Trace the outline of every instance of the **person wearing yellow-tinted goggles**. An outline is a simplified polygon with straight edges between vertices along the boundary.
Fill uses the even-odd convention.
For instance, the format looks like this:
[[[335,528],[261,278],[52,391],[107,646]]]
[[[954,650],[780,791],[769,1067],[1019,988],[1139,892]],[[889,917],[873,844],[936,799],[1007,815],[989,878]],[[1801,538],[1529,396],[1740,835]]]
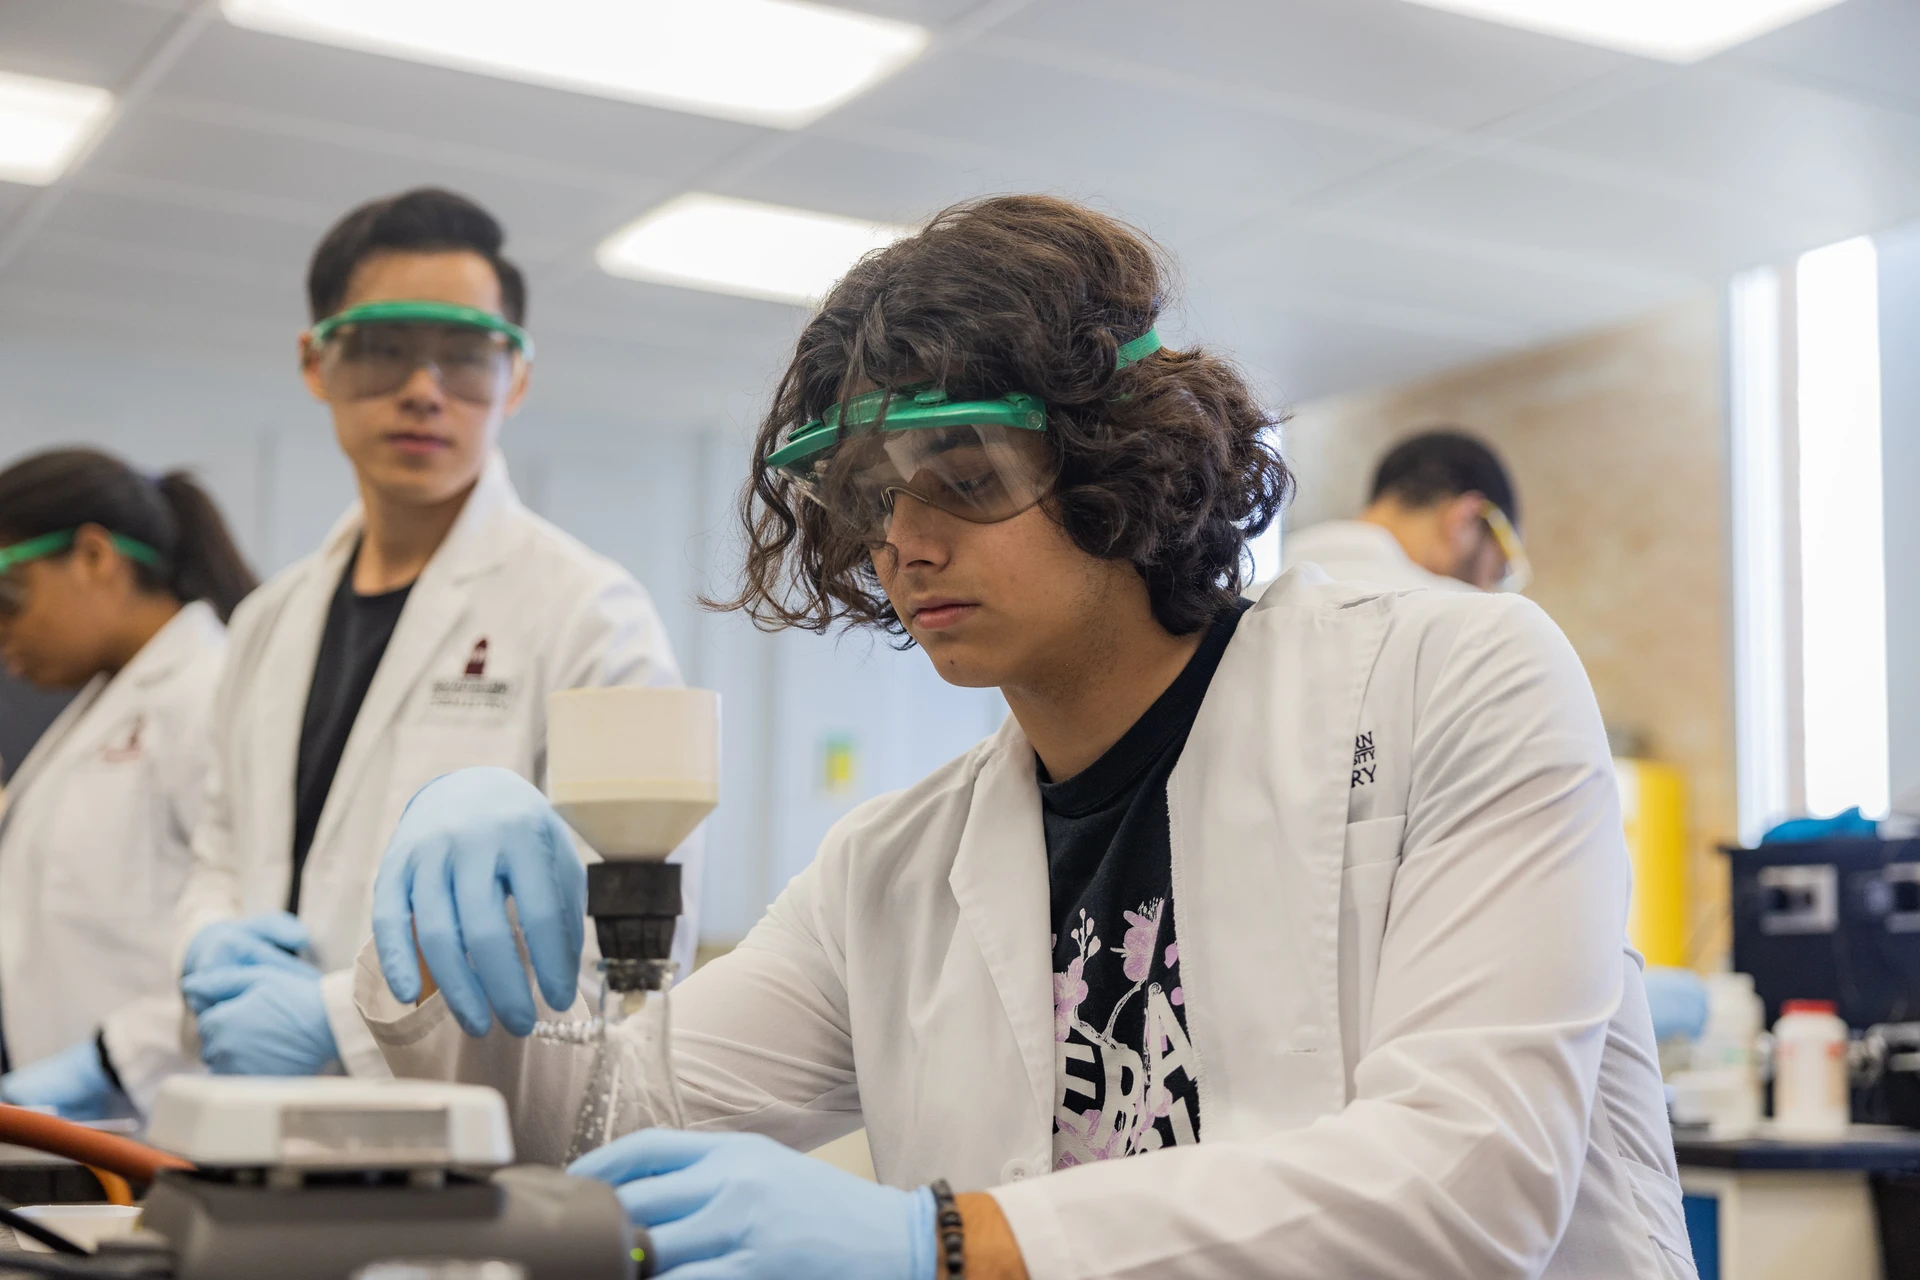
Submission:
[[[1519,509],[1514,485],[1498,455],[1482,441],[1456,429],[1424,431],[1401,441],[1379,462],[1367,507],[1356,519],[1330,521],[1289,533],[1282,546],[1285,567],[1314,562],[1336,580],[1362,580],[1390,586],[1468,586],[1482,590],[1523,591],[1531,579],[1531,570],[1517,527]]]

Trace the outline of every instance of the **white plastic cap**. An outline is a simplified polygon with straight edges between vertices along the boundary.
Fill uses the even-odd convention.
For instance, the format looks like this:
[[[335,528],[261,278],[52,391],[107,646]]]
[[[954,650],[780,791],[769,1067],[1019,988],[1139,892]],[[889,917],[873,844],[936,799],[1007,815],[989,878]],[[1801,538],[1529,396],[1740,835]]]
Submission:
[[[298,1078],[174,1076],[162,1084],[146,1136],[152,1144],[205,1167],[364,1170],[502,1166],[513,1162],[513,1147],[504,1098],[491,1088],[420,1080],[361,1080],[337,1077]]]

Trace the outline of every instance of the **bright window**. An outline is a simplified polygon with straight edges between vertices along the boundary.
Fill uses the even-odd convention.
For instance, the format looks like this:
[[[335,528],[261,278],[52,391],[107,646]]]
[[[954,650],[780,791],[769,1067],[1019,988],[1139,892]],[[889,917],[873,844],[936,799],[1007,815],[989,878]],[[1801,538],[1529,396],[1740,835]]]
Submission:
[[[1889,804],[1888,705],[1877,268],[1874,244],[1864,236],[1806,254],[1797,266],[1798,421],[1801,622],[1806,809],[1827,815],[1857,804],[1868,815],[1884,814]]]

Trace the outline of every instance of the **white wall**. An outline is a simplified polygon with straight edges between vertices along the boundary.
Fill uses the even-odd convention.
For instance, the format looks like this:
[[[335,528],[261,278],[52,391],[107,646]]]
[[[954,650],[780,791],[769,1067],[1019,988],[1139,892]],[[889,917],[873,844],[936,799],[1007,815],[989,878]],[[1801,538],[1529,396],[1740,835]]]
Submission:
[[[1882,449],[1886,583],[1890,780],[1895,800],[1920,789],[1920,500],[1920,361],[1920,224],[1876,239],[1879,256],[1882,393]]]
[[[723,801],[710,826],[702,935],[726,943],[742,937],[786,880],[807,864],[829,824],[863,799],[913,782],[993,729],[1005,709],[995,692],[947,687],[919,651],[901,653],[861,636],[763,635],[736,616],[709,613],[694,599],[702,590],[725,590],[738,557],[733,504],[749,452],[738,424],[680,427],[566,419],[542,414],[538,382],[527,411],[507,428],[504,444],[516,485],[529,506],[631,569],[653,593],[689,682],[717,689],[723,698]],[[152,471],[186,465],[200,474],[225,511],[238,539],[263,575],[281,569],[312,548],[352,499],[351,475],[334,444],[326,410],[309,402],[290,366],[269,369],[160,346],[39,341],[13,333],[0,340],[0,463],[54,445],[87,444],[113,451]],[[852,786],[833,792],[823,784],[823,744],[835,736],[851,741],[855,765]]]

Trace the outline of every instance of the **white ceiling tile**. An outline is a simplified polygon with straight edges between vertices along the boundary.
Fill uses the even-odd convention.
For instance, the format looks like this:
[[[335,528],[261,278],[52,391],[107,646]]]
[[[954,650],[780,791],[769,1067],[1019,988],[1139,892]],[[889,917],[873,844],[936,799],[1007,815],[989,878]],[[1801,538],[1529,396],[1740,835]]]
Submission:
[[[1848,221],[1829,214],[1786,209],[1768,200],[1700,201],[1652,190],[1637,190],[1577,177],[1547,174],[1496,159],[1477,159],[1455,164],[1405,184],[1335,207],[1333,216],[1383,224],[1382,235],[1402,226],[1495,249],[1504,244],[1590,262],[1597,273],[1610,266],[1677,275],[1701,281],[1847,235]]]
[[[1093,176],[1075,166],[1058,165],[1017,151],[974,147],[933,155],[913,150],[897,131],[886,137],[892,145],[876,146],[851,137],[806,136],[789,149],[718,188],[724,194],[906,225],[915,224],[953,203],[982,196],[1020,192],[1045,192],[1099,204],[1144,226],[1154,220],[1146,207],[1118,208]],[[938,149],[938,142],[928,139],[928,150]]]
[[[731,354],[696,360],[677,353],[612,344],[602,347],[585,341],[550,355],[543,342],[540,363],[531,383],[523,420],[508,428],[515,432],[538,430],[541,422],[588,419],[681,429],[749,421],[764,411],[771,394],[773,373],[764,364]]]
[[[574,93],[243,30],[218,22],[210,24],[156,88],[157,107],[170,100],[238,106],[234,119],[269,129],[283,116],[296,131],[303,122],[327,122],[370,133],[364,145],[377,145],[378,135],[392,135],[400,149],[410,140],[452,145],[602,173],[612,182],[676,184],[769,131],[741,124]]]
[[[1747,198],[1843,215],[1859,230],[1871,230],[1920,213],[1920,115],[1907,115],[1819,89],[1744,72],[1724,65],[1695,68],[1528,135],[1525,142],[1690,181],[1718,184]],[[1728,222],[1739,220],[1738,211],[1728,208]]]
[[[1690,278],[1652,279],[1631,273],[1594,271],[1574,276],[1517,253],[1506,258],[1448,253],[1431,246],[1398,243],[1345,226],[1337,214],[1315,219],[1281,221],[1258,234],[1189,254],[1184,265],[1195,286],[1226,287],[1302,311],[1332,316],[1370,315],[1383,327],[1526,346],[1582,329],[1612,323],[1657,306],[1695,287]]]
[[[320,219],[304,224],[197,207],[186,207],[81,184],[66,192],[43,228],[43,235],[97,238],[166,253],[218,256],[291,275],[301,269],[327,223]]]
[[[236,369],[258,378],[265,370],[298,384],[293,339],[298,327],[261,322],[256,310],[205,305],[208,300],[181,289],[160,297],[142,297],[115,286],[99,292],[82,292],[59,283],[20,283],[10,271],[7,286],[0,290],[0,330],[30,341],[136,350],[152,358],[176,359],[212,401],[222,398],[227,375]],[[115,367],[111,360],[102,359],[103,376]]]
[[[1101,0],[1094,18],[1084,0],[1041,0],[997,29],[994,36],[1033,40],[1177,72],[1194,78],[1262,89],[1366,116],[1392,117],[1428,126],[1471,128],[1517,111],[1633,62],[1622,55],[1393,0],[1182,0],[1176,7],[1161,0]],[[1153,95],[1144,93],[1131,105],[1119,94],[1111,95],[1115,114],[1150,115]]]
[[[1270,314],[1262,343],[1236,346],[1229,340],[1215,344],[1248,368],[1274,408],[1279,410],[1357,388],[1372,387],[1417,379],[1452,367],[1492,357],[1510,349],[1484,342],[1427,334],[1415,334],[1356,321],[1333,320],[1325,316],[1276,310]]]
[[[534,293],[535,326],[543,353],[548,349],[547,330],[553,327],[608,343],[651,347],[695,356],[705,351],[746,350],[756,352],[792,346],[808,314],[801,307],[612,277],[595,269],[561,281],[551,290]]]
[[[1014,151],[981,147],[934,156],[913,148],[912,140],[899,130],[883,136],[892,145],[874,145],[856,136],[840,136],[837,130],[798,139],[792,147],[720,186],[721,193],[897,224],[913,224],[953,202],[979,195],[1041,188],[1060,175]],[[927,150],[937,147],[937,140],[927,139]]]
[[[1408,153],[1414,144],[1361,130],[1248,111],[1230,112],[1182,93],[1161,91],[1131,104],[1100,79],[964,49],[875,91],[821,129],[827,136],[859,140],[864,126],[908,149],[915,134],[926,138],[933,171],[954,174],[944,186],[956,195],[999,189],[1046,189],[1101,197],[1145,221],[1152,210],[1194,235],[1235,220],[1246,210],[1285,202]],[[811,143],[776,163],[792,169],[812,167],[811,182],[823,187],[846,175],[867,186],[884,187],[896,167],[924,174],[929,166],[900,165],[899,157],[848,152],[833,156]]]
[[[304,327],[302,279],[300,273],[282,273],[263,267],[231,263],[224,270],[210,271],[202,264],[136,245],[84,241],[52,235],[10,264],[1,294],[39,289],[125,303],[136,309],[171,309],[182,314],[236,316],[252,324],[271,316],[289,337]]]
[[[149,113],[122,122],[91,159],[86,176],[127,177],[270,197],[343,213],[363,201],[421,185],[439,185],[463,192],[492,210],[509,229],[508,249],[534,259],[609,227],[637,196],[558,182],[535,183],[449,160],[408,157],[304,139],[278,138],[252,130],[170,118]],[[655,194],[662,197],[672,188],[662,183]]]
[[[6,0],[0,7],[0,69],[114,89],[123,84],[179,17],[163,9],[119,0]]]
[[[1842,4],[1740,47],[1722,58],[1725,63],[1769,68],[1807,82],[1920,113],[1920,75],[1916,75],[1916,55],[1920,53],[1920,5],[1910,0],[1849,0]]]

